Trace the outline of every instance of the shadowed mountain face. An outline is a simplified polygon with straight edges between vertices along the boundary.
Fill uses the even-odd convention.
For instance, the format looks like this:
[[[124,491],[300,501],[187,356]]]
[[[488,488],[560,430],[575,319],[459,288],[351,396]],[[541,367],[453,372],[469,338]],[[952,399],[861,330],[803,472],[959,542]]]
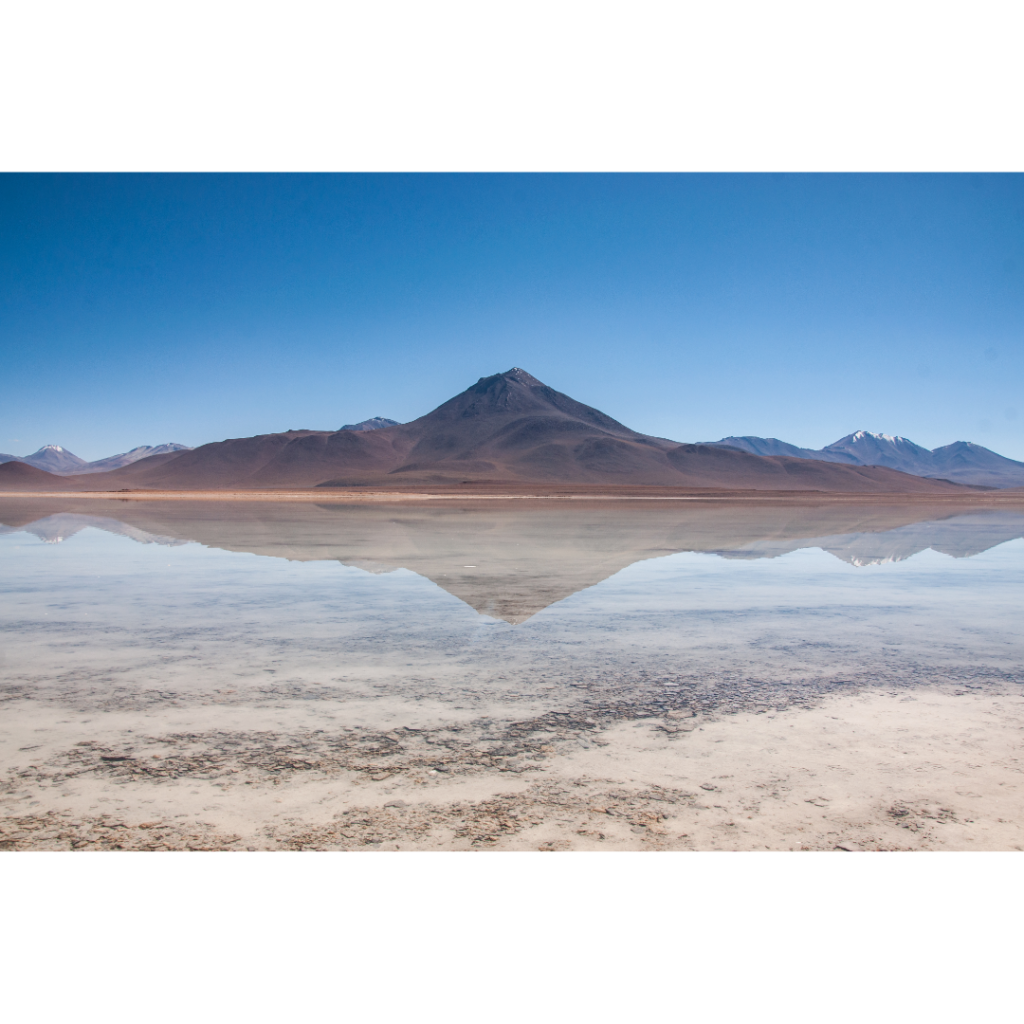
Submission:
[[[374,430],[298,431],[222,441],[181,453],[145,459],[117,471],[64,482],[63,489],[260,489],[363,486],[396,490],[477,482],[500,485],[522,483],[593,486],[820,491],[872,493],[958,492],[956,485],[907,475],[887,468],[838,465],[797,458],[759,456],[720,446],[684,444],[640,434],[598,411],[552,389],[517,367],[504,373],[485,378],[425,416],[411,422]],[[0,490],[17,490],[0,465]]]
[[[0,490],[27,491],[67,491],[76,485],[69,485],[66,478],[44,471],[21,461],[10,461],[0,465]]]
[[[1024,535],[1024,510],[984,509],[956,515],[943,506],[740,506],[733,504],[594,503],[591,508],[552,503],[493,502],[438,506],[195,502],[129,502],[43,498],[0,500],[0,531],[25,530],[52,544],[66,539],[89,526],[143,542],[174,545],[194,540],[208,547],[301,561],[334,560],[375,574],[405,568],[422,575],[482,613],[517,624],[563,598],[594,585],[634,563],[679,552],[704,552],[737,559],[773,558],[801,548],[819,547],[856,566],[898,561],[928,548],[963,558]]]
[[[936,449],[931,452],[934,475],[958,482],[1005,488],[1015,488],[1024,487],[1024,463],[1008,459],[982,446],[969,442],[959,441]]]
[[[820,450],[801,448],[776,439],[750,436],[724,438],[713,445],[732,448],[763,456],[784,456],[849,465],[881,466],[924,477],[945,479],[968,485],[999,488],[1024,487],[1024,464],[1004,457],[980,445],[960,441],[930,451],[903,437],[873,433],[861,430],[847,436]]]

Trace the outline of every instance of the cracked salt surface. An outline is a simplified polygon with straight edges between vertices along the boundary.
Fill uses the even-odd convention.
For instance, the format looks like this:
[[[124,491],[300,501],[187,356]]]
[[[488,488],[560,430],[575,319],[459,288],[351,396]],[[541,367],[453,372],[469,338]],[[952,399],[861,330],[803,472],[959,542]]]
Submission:
[[[503,580],[474,583],[472,607],[428,578],[397,565],[382,573],[329,560],[294,561],[186,542],[168,532],[166,545],[88,525],[58,546],[16,531],[1,536],[0,842],[6,849],[1020,849],[1024,844],[1021,773],[1024,768],[1024,645],[1019,626],[1024,540],[1010,540],[972,557],[955,559],[928,549],[902,561],[857,566],[813,546],[757,558],[682,551],[638,561],[567,597],[550,550],[516,550],[518,607],[538,608],[516,625],[487,612],[508,609]],[[421,552],[431,544],[430,530],[415,535]]]

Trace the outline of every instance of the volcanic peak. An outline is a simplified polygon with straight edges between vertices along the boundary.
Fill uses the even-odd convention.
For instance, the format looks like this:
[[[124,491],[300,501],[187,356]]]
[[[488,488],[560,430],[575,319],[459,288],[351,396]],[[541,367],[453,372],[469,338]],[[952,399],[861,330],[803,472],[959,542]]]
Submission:
[[[642,436],[596,409],[585,405],[550,387],[519,367],[514,367],[508,371],[479,379],[477,383],[409,426],[461,422],[485,418],[494,421],[496,428],[500,422],[527,417],[538,417],[576,420],[610,433],[633,438]]]

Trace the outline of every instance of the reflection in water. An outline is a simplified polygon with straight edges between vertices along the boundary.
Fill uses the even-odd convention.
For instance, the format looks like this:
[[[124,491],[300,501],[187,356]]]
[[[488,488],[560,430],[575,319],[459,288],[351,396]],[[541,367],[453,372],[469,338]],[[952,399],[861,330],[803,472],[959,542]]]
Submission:
[[[432,507],[239,503],[230,506],[201,503],[122,502],[88,503],[86,511],[47,512],[45,506],[0,508],[2,530],[22,529],[51,544],[62,541],[91,526],[141,542],[171,545],[195,541],[212,548],[305,561],[333,560],[377,574],[404,567],[427,578],[481,612],[516,624],[569,595],[594,585],[634,563],[679,552],[707,552],[733,559],[775,558],[805,548],[819,548],[857,567],[899,561],[929,549],[955,557],[968,557],[1024,535],[1024,511],[986,510],[951,514],[948,508],[864,506],[843,507],[625,504],[590,507],[586,505],[501,503]]]
[[[0,667],[5,729],[0,735],[0,841],[16,848],[125,846],[135,848],[545,847],[798,848],[938,846],[1008,848],[1024,843],[1019,814],[1024,643],[1019,626],[1024,553],[1024,511],[1004,507],[961,512],[939,505],[779,505],[635,503],[304,504],[5,500],[0,503],[2,585]]]

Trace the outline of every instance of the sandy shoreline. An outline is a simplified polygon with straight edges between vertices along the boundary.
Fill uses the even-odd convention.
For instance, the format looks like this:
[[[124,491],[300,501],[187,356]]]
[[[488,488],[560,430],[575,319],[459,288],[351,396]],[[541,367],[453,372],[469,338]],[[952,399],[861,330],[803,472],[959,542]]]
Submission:
[[[701,502],[752,504],[888,504],[933,505],[954,508],[995,507],[1024,507],[1024,491],[991,491],[952,495],[939,493],[858,493],[795,491],[774,492],[770,491],[738,492],[701,490],[691,493],[676,493],[666,489],[651,489],[648,493],[634,488],[577,490],[553,487],[549,490],[482,490],[474,488],[405,491],[340,489],[193,491],[0,491],[0,499],[91,500],[131,502],[305,502],[321,504],[379,504],[438,501],[510,501],[521,502],[554,501],[629,502],[640,501]]]

